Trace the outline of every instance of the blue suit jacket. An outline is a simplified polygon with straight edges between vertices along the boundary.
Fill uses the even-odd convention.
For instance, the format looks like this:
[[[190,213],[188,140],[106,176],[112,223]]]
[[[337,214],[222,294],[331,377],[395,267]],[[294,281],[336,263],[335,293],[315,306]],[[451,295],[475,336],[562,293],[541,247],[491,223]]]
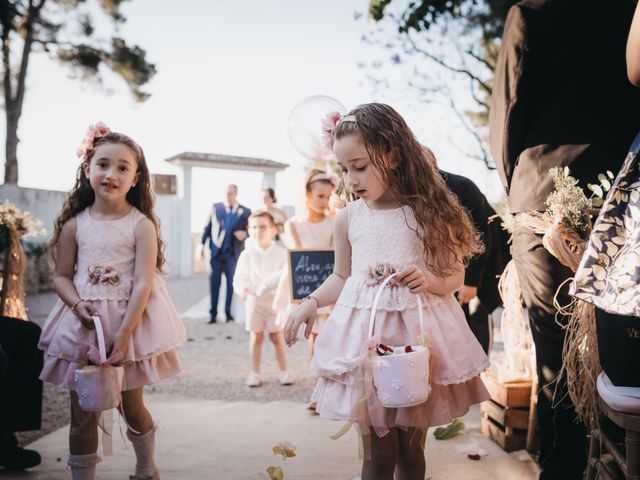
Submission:
[[[248,217],[251,215],[251,209],[239,204],[236,213],[236,218],[234,223],[230,230],[226,228],[225,222],[226,216],[226,209],[225,204],[220,202],[213,205],[213,212],[204,230],[201,240],[203,246],[208,240],[212,260],[218,253],[226,236],[231,234],[231,246],[230,250],[237,261],[244,248],[244,241],[240,241],[233,236],[233,232],[238,231],[247,230]]]

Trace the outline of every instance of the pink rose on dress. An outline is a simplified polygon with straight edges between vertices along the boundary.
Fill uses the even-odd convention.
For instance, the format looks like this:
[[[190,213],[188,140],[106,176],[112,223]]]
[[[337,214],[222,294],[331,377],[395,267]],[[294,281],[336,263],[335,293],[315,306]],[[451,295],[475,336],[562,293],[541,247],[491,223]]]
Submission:
[[[386,262],[377,262],[369,266],[368,269],[366,284],[368,286],[373,287],[378,285],[386,278],[397,271],[396,267]]]
[[[97,266],[88,266],[89,276],[89,280],[91,284],[106,283],[115,286],[120,283],[120,279],[119,275],[117,271],[111,267]]]

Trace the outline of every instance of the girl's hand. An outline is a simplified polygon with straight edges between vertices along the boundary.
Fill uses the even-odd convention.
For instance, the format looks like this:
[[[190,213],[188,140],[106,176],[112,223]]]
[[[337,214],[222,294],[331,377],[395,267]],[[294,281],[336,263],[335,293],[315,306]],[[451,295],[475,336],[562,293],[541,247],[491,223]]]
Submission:
[[[470,286],[464,285],[458,292],[457,296],[459,304],[462,305],[468,304],[471,300],[477,296],[477,291],[478,291],[477,287]]]
[[[288,319],[284,328],[285,338],[286,345],[290,347],[297,341],[297,337],[300,326],[304,323],[306,326],[304,333],[306,339],[308,339],[317,316],[317,303],[313,298],[302,302],[291,314]]]
[[[409,265],[396,275],[390,282],[391,284],[400,285],[405,285],[409,288],[411,293],[418,294],[428,291],[429,283],[425,273],[415,265]]]
[[[84,327],[90,330],[94,329],[95,327],[92,316],[100,315],[98,311],[90,302],[81,301],[75,305],[74,312]]]
[[[114,337],[114,341],[109,358],[113,357],[118,351],[122,354],[123,359],[126,357],[131,339],[132,333],[123,329],[119,329],[116,333]]]

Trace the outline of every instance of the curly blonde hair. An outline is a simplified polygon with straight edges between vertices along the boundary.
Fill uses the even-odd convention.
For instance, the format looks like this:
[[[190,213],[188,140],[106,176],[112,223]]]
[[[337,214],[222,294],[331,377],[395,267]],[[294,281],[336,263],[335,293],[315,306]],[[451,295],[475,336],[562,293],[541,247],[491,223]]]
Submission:
[[[415,231],[424,248],[424,260],[427,267],[434,274],[444,277],[453,273],[457,262],[465,263],[484,249],[469,215],[457,198],[448,188],[437,168],[435,158],[431,152],[420,144],[402,117],[390,106],[377,103],[359,105],[336,125],[333,134],[335,140],[351,135],[359,135],[364,144],[373,166],[398,202],[411,208],[416,220]]]
[[[126,196],[126,200],[144,214],[154,225],[156,230],[157,246],[156,271],[162,274],[165,261],[164,252],[164,245],[160,233],[160,223],[154,212],[155,197],[151,185],[151,178],[144,153],[140,146],[133,139],[121,133],[111,132],[95,140],[92,148],[86,152],[86,159],[81,163],[76,172],[76,178],[74,186],[66,198],[61,211],[54,223],[54,233],[48,245],[48,251],[51,259],[55,264],[57,257],[57,246],[62,228],[67,221],[94,203],[95,194],[83,170],[84,165],[90,163],[98,146],[105,144],[123,144],[130,148],[135,155],[137,164],[138,180],[135,186],[130,189]]]

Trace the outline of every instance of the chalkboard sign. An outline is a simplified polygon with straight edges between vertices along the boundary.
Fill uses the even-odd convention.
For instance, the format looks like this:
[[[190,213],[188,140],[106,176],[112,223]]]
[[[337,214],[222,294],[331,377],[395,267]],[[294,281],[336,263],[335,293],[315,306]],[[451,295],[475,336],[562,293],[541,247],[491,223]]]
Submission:
[[[291,301],[298,302],[308,296],[316,289],[332,274],[334,266],[334,250],[293,249],[289,251],[289,273],[291,289]]]

